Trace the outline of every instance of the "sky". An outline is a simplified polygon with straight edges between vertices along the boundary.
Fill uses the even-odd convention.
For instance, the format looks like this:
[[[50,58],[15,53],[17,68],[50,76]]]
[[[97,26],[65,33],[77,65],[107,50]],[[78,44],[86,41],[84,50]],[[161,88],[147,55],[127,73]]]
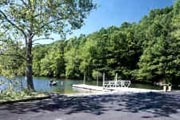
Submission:
[[[124,22],[135,22],[137,23],[143,16],[148,15],[149,11],[153,9],[162,8],[173,5],[173,4],[175,0],[94,0],[94,1],[97,5],[97,9],[94,10],[90,12],[90,14],[85,21],[85,23],[82,27],[81,29],[73,31],[73,34],[67,36],[67,38],[72,38],[70,37],[78,36],[81,34],[89,34],[95,32],[99,30],[103,27],[106,28],[112,26],[118,26],[118,27]],[[62,39],[58,36],[60,35],[53,35],[54,39],[54,40],[58,40]],[[52,42],[53,41],[45,41],[44,44]]]

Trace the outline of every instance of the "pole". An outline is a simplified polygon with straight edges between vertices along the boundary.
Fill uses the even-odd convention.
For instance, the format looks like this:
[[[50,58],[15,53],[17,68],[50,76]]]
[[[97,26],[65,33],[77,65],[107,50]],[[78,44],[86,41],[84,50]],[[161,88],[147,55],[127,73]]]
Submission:
[[[104,89],[105,81],[105,73],[103,73],[103,87]]]
[[[116,73],[115,78],[115,87],[117,87],[117,85],[118,73]]]
[[[98,74],[97,76],[97,87],[98,85]]]
[[[85,84],[86,80],[86,73],[84,71],[84,75],[83,84]]]

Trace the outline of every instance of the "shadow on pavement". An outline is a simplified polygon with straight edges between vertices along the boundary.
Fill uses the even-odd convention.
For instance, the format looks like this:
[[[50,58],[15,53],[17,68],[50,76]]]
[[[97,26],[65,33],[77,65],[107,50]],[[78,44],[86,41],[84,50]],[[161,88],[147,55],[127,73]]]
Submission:
[[[47,111],[51,112],[55,111],[62,112],[65,114],[70,114],[83,112],[84,113],[88,113],[98,115],[104,114],[109,111],[115,111],[131,113],[138,113],[143,115],[140,117],[144,118],[161,117],[168,117],[172,114],[177,114],[177,112],[180,116],[180,94],[176,94],[156,93],[133,93],[135,94],[114,95],[100,95],[96,96],[80,97],[76,97],[56,96],[52,96],[52,98],[38,101],[27,102],[23,103],[17,103],[4,105],[0,106],[0,111],[4,110],[12,113],[21,114],[27,114],[31,112],[43,112]],[[141,113],[145,113],[147,114],[143,114]],[[152,114],[150,115],[146,115],[148,114]]]

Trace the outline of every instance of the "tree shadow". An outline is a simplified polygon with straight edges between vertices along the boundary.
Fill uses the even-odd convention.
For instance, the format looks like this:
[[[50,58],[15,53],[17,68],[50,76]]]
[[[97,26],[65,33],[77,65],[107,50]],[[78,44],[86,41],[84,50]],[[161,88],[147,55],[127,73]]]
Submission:
[[[6,110],[12,113],[21,114],[25,114],[31,112],[43,112],[48,111],[52,112],[55,111],[64,112],[64,114],[81,113],[81,112],[93,114],[98,115],[104,114],[109,111],[123,112],[134,113],[140,113],[142,118],[163,117],[168,117],[172,114],[175,114],[180,113],[180,94],[176,94],[156,93],[134,93],[132,94],[127,94],[119,95],[121,94],[111,95],[100,95],[96,96],[76,97],[70,97],[62,96],[56,95],[58,96],[52,96],[51,99],[47,99],[36,101],[35,101],[20,103],[9,104],[0,106],[0,111],[2,110]],[[142,114],[142,112],[143,112],[148,114]]]
[[[126,101],[126,109],[129,112],[135,113],[142,112],[150,113],[154,116],[151,116],[152,117],[168,117],[172,114],[175,114],[179,112],[180,108],[180,103],[178,102],[180,99],[180,95],[165,94],[159,93],[149,93],[147,94],[141,93],[137,94],[133,94],[129,95],[127,99],[125,99]],[[145,118],[147,117],[150,117],[150,116],[141,116]]]

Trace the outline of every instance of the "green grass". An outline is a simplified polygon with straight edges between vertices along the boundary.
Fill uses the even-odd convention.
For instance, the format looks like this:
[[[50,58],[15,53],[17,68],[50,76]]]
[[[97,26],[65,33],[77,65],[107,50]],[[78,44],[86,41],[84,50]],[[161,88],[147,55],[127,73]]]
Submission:
[[[21,100],[34,99],[36,98],[47,97],[48,95],[44,93],[34,92],[30,92],[26,90],[20,91],[19,92],[12,90],[8,89],[7,91],[7,89],[0,92],[0,102],[16,101]]]

